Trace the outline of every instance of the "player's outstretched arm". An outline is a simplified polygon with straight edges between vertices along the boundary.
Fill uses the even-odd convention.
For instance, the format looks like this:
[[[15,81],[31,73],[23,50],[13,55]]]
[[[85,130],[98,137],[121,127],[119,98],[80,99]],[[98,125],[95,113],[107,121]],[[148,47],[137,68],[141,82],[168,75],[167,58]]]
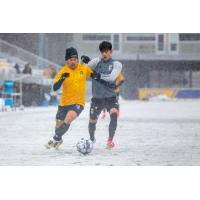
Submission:
[[[111,82],[116,80],[119,74],[121,73],[122,69],[122,64],[120,62],[116,61],[115,60],[114,65],[112,72],[109,74],[105,74],[101,73],[100,76],[101,79],[107,81],[111,81]]]
[[[95,69],[97,64],[100,60],[100,58],[96,58],[92,60],[87,56],[86,55],[82,55],[81,57],[81,61],[86,65],[92,70],[92,73],[90,75],[91,78],[97,81],[103,85],[104,85],[111,88],[116,88],[116,85],[107,81],[101,79],[101,74],[96,72]]]
[[[115,89],[116,85],[113,83],[111,83],[107,81],[101,79],[100,77],[100,73],[98,73],[94,71],[93,72],[91,75],[91,78],[103,85],[110,88]]]
[[[59,89],[60,89],[61,86],[64,80],[68,77],[69,77],[70,74],[68,73],[63,73],[59,80],[53,84],[53,90],[56,91]]]
[[[122,64],[120,62],[116,61],[114,62],[114,66],[112,72],[110,74],[106,74],[100,73],[95,72],[95,66],[96,68],[95,63],[96,64],[100,61],[97,60],[99,59],[95,59],[91,61],[88,64],[88,66],[92,69],[94,73],[91,76],[92,79],[96,80],[100,80],[100,79],[108,82],[112,82],[115,81],[121,72],[122,70]],[[92,63],[93,61],[95,64],[93,66]],[[94,61],[98,61],[98,62],[94,62]]]

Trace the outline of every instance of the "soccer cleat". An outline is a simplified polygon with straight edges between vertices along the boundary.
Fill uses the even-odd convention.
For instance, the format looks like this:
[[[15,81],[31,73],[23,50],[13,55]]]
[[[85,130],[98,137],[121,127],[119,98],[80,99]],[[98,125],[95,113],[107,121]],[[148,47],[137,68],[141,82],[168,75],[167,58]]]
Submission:
[[[107,144],[107,149],[112,149],[115,145],[113,141],[111,140],[113,139],[108,139]]]
[[[48,149],[52,149],[50,148],[58,149],[59,147],[63,142],[62,138],[60,141],[57,141],[52,138],[50,138],[50,139],[46,145],[44,146]]]
[[[96,139],[95,138],[91,138],[90,136],[90,140],[94,143],[92,144],[96,143]]]

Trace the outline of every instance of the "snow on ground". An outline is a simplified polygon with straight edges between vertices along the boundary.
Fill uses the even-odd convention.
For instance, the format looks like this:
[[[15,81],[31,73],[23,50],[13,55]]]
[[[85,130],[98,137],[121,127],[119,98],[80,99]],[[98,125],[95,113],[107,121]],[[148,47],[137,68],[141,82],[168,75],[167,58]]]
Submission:
[[[106,142],[108,135],[109,116],[104,120],[100,119],[97,126],[96,137],[97,141],[91,154],[86,156],[81,155],[76,150],[75,146],[78,140],[83,137],[88,136],[87,125],[88,127],[89,104],[86,105],[85,109],[77,120],[73,122],[68,132],[64,137],[64,142],[58,151],[44,149],[44,145],[53,134],[54,130],[54,121],[57,107],[35,108],[27,108],[23,111],[10,112],[0,112],[0,165],[54,165],[111,165],[124,165],[128,166],[133,165],[156,165],[160,166],[171,165],[200,165],[200,101],[167,101],[163,102],[155,101],[150,102],[126,101],[121,101],[121,112],[115,139],[116,148],[112,150],[105,149]]]

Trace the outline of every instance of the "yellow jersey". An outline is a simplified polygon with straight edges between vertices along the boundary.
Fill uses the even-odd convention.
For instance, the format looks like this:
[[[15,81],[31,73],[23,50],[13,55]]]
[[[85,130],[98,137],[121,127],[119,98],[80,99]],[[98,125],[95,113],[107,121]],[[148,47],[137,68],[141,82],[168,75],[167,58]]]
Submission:
[[[70,105],[77,104],[84,106],[85,105],[86,93],[86,79],[90,77],[93,72],[90,68],[85,65],[79,63],[75,70],[69,68],[68,65],[63,66],[61,70],[59,71],[54,80],[54,83],[56,83],[61,77],[63,73],[69,73],[70,75],[64,81],[62,85],[62,93],[60,102],[60,106],[66,106]]]
[[[123,82],[124,78],[122,74],[123,73],[120,73],[117,78],[115,84],[118,85],[122,80]],[[118,95],[120,91],[120,87],[117,87],[115,91]]]

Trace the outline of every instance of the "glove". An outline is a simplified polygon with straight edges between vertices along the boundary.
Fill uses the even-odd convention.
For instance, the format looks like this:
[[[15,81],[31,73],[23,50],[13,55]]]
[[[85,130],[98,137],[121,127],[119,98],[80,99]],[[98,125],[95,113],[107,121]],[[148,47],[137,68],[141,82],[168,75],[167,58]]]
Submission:
[[[115,84],[111,83],[109,87],[115,89],[117,89],[117,86]]]
[[[61,77],[61,80],[65,80],[68,76],[69,77],[70,74],[68,73],[63,73]]]
[[[97,80],[96,81],[103,85],[112,89],[116,89],[116,85],[113,83],[108,82],[101,79]]]
[[[91,78],[95,80],[100,80],[101,76],[101,74],[96,72],[97,71],[93,71],[92,75],[91,73]]]
[[[116,85],[113,83],[111,83],[107,82],[106,86],[110,87],[108,88],[116,89]]]
[[[81,61],[86,64],[88,64],[90,61],[91,60],[88,56],[82,55],[81,57]]]

